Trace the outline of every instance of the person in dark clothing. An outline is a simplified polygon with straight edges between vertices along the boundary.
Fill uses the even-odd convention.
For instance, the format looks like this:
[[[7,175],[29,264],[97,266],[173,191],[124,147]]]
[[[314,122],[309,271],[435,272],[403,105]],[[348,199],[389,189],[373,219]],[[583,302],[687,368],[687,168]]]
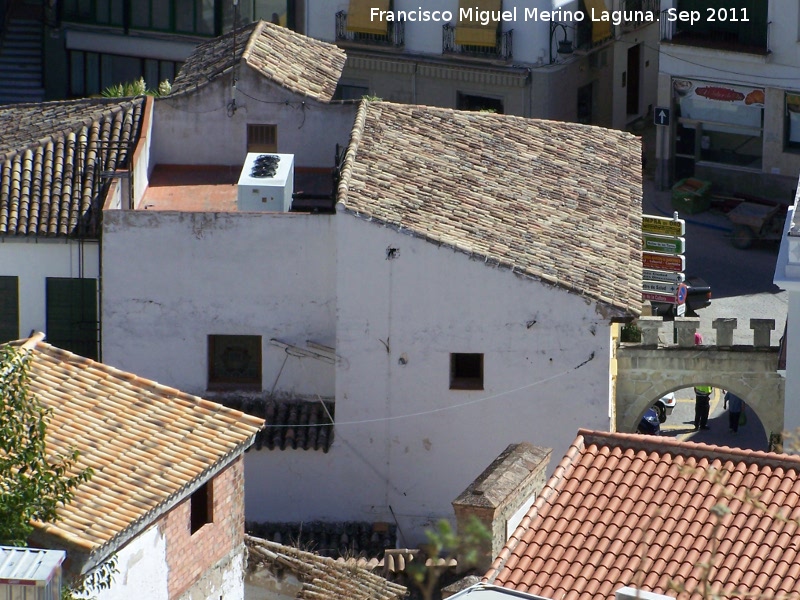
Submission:
[[[729,413],[729,428],[733,433],[737,433],[738,431],[740,419],[744,406],[743,400],[728,390],[724,397],[724,403],[723,407],[728,409]]]
[[[708,430],[710,428],[707,423],[710,409],[710,398],[712,391],[711,386],[695,386],[694,390],[696,397],[695,408],[694,429]]]

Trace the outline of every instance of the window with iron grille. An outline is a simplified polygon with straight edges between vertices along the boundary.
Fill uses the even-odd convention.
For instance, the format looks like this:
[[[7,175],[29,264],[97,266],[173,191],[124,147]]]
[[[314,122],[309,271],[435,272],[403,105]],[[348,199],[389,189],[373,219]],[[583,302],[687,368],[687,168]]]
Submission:
[[[262,152],[277,153],[277,125],[267,124],[247,124],[247,152]]]
[[[262,343],[261,336],[245,335],[208,335],[208,364],[209,368],[208,389],[260,389],[262,384]]]

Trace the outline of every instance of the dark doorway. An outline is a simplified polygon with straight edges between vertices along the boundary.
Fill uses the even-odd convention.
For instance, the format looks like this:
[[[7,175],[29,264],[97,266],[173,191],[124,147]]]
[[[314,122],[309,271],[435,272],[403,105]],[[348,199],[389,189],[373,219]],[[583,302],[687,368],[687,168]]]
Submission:
[[[627,58],[627,115],[638,115],[640,102],[640,67],[641,45],[635,45],[628,49]]]
[[[593,84],[589,83],[577,89],[577,122],[584,124],[592,124],[593,120]]]

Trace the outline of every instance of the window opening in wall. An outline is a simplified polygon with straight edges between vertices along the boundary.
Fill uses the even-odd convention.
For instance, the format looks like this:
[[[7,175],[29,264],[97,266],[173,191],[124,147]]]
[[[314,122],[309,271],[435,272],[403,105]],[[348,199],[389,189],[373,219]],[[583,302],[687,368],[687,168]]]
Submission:
[[[676,169],[679,165],[683,172],[692,171],[695,162],[701,161],[760,170],[762,166],[765,89],[745,86],[738,86],[725,83],[694,80],[674,79],[672,83],[678,125],[675,143]],[[678,159],[683,159],[684,164],[680,166]]]
[[[190,496],[190,532],[193,534],[206,524],[213,522],[213,493],[212,480],[204,484]]]
[[[98,359],[99,324],[98,309],[97,280],[92,278],[46,278],[46,332],[48,342],[55,346],[94,360]]]
[[[800,94],[787,93],[785,96],[785,149],[800,153]]]
[[[209,389],[261,389],[262,381],[262,345],[261,336],[239,335],[208,335]]]
[[[247,149],[248,153],[259,152],[277,153],[277,125],[271,124],[247,124]]]
[[[365,96],[369,95],[369,87],[365,85],[349,85],[340,83],[337,87],[333,99],[336,100],[360,100]]]
[[[19,285],[17,276],[0,276],[0,343],[15,340],[19,338]]]
[[[457,96],[457,103],[456,107],[458,110],[477,111],[482,111],[491,112],[503,115],[504,111],[503,101],[500,99],[462,93],[458,91]]]
[[[450,364],[450,389],[458,389],[479,390],[483,390],[483,373],[484,355],[481,353],[452,353]]]

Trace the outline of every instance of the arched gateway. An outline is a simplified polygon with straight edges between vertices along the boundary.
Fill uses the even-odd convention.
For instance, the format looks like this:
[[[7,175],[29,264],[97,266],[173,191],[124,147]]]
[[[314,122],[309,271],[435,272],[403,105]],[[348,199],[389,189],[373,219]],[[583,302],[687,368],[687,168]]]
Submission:
[[[736,319],[716,319],[713,325],[717,332],[717,345],[694,345],[694,334],[699,324],[699,318],[676,318],[675,325],[678,332],[678,345],[664,345],[657,342],[662,319],[658,317],[641,317],[638,324],[642,331],[642,343],[621,343],[616,350],[617,366],[615,416],[616,431],[633,432],[643,414],[658,398],[671,391],[703,384],[728,390],[745,399],[748,405],[757,415],[771,441],[784,430],[784,378],[777,373],[779,348],[769,346],[770,332],[774,327],[774,320],[752,319],[750,325],[754,332],[754,344],[734,346],[731,342],[736,323]]]

